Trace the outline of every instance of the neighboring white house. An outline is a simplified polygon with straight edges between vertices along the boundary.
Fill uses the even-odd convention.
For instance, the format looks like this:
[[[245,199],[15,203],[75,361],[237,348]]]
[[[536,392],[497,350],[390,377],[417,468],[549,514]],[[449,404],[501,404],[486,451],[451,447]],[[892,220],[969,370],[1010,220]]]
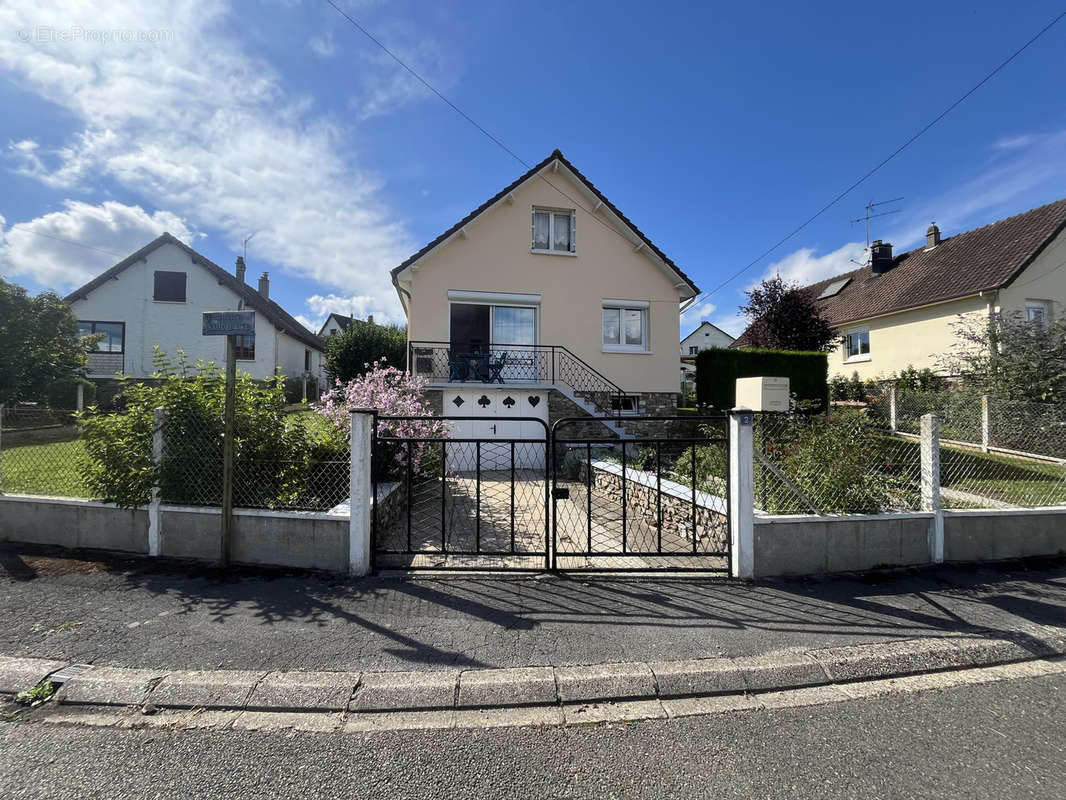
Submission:
[[[328,338],[338,335],[348,328],[355,320],[354,316],[348,316],[331,312],[319,329],[318,336],[322,338]],[[373,321],[371,316],[370,321]]]
[[[222,364],[225,360],[225,337],[202,335],[202,312],[224,310],[254,310],[256,334],[238,340],[238,369],[262,380],[280,373],[288,377],[321,377],[323,342],[269,298],[269,277],[263,272],[256,289],[246,284],[244,258],[237,257],[235,274],[229,273],[166,232],[68,296],[82,335],[96,333],[105,335],[89,358],[88,376],[99,382],[123,374],[135,377],[151,376],[155,345],[173,357],[180,348],[191,364],[201,359]]]
[[[733,337],[707,321],[702,321],[698,327],[681,340],[680,356],[685,357],[695,357],[700,351],[710,348],[726,348],[734,341]]]
[[[692,385],[696,373],[695,359],[700,351],[711,348],[728,348],[735,339],[730,335],[708,321],[702,321],[698,327],[680,341],[680,357],[681,383],[683,392],[695,391]]]
[[[680,338],[679,310],[699,293],[697,287],[665,254],[557,150],[391,271],[393,282],[408,318],[411,372],[429,380],[433,399],[447,416],[537,416],[546,422],[577,414],[643,413],[653,415],[674,414],[678,387],[674,343]],[[544,435],[539,425],[491,421],[480,427],[502,437]]]

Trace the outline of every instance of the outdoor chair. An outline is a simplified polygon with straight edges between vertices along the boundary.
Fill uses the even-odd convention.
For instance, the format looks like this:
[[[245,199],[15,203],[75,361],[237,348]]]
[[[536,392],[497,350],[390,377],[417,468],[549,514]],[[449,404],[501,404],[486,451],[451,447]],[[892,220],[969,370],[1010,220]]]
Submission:
[[[488,377],[486,382],[491,383],[504,383],[502,372],[507,362],[508,352],[504,351],[499,354],[499,360],[490,360],[488,363]]]
[[[469,362],[467,358],[461,355],[448,352],[449,382],[457,381],[462,382],[466,381],[469,370]]]

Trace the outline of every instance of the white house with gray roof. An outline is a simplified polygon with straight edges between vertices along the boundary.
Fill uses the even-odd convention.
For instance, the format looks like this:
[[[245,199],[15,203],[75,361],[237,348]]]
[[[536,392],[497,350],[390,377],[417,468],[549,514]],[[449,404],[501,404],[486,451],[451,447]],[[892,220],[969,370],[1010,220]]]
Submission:
[[[173,357],[181,349],[191,365],[198,360],[225,363],[225,337],[201,335],[201,318],[204,311],[254,310],[256,334],[238,339],[237,369],[261,380],[279,374],[296,379],[306,375],[320,379],[323,367],[323,343],[269,297],[269,275],[263,272],[256,288],[246,284],[244,259],[238,256],[234,273],[230,273],[169,234],[165,233],[66,297],[78,321],[80,334],[105,334],[89,358],[89,377],[98,380],[124,374],[134,377],[148,377],[154,372],[154,348],[158,346]]]

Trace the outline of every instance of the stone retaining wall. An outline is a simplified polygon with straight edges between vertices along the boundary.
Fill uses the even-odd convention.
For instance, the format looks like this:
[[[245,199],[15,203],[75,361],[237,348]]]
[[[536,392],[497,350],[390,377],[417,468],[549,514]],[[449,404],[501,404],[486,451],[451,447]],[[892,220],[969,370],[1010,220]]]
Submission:
[[[624,494],[627,517],[637,519],[652,528],[657,528],[660,502],[662,512],[663,530],[681,533],[690,546],[693,515],[693,494],[691,488],[664,478],[657,486],[655,475],[626,467]],[[725,552],[728,544],[728,533],[727,501],[722,497],[695,491],[695,517],[699,552]],[[623,502],[623,482],[621,465],[608,461],[592,461],[593,493],[621,506]],[[582,460],[579,478],[584,484],[588,482],[588,463]]]

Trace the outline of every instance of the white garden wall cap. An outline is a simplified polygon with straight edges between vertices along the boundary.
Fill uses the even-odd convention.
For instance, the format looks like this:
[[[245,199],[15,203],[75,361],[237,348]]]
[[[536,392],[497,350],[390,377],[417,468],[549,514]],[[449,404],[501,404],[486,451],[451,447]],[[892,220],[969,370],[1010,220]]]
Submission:
[[[627,466],[625,470],[626,480],[651,489],[661,486],[662,493],[677,499],[691,503],[693,496],[692,488],[668,479],[661,479],[657,482],[655,474],[632,468]],[[725,498],[702,491],[697,489],[695,493],[696,506],[706,508],[721,514],[727,513],[728,502]],[[622,465],[608,460],[598,460],[594,459],[591,464],[592,468],[613,474],[622,477]]]
[[[818,514],[791,514],[775,515],[756,510],[756,524],[817,523],[850,523],[868,521],[880,521],[887,522],[895,520],[922,519],[932,519],[937,512],[927,511],[889,512],[878,514],[836,513]]]
[[[540,666],[496,669],[383,672],[328,672],[221,670],[204,671],[95,667],[71,678],[60,692],[59,701],[82,705],[148,704],[157,708],[235,710],[381,712],[536,707],[624,701],[654,701],[682,697],[733,696],[1001,665],[1066,656],[1066,630],[1049,626],[1031,625],[1002,637],[955,634],[737,657],[648,662],[620,662],[575,666]],[[0,692],[12,693],[30,688],[64,662],[0,656]]]

